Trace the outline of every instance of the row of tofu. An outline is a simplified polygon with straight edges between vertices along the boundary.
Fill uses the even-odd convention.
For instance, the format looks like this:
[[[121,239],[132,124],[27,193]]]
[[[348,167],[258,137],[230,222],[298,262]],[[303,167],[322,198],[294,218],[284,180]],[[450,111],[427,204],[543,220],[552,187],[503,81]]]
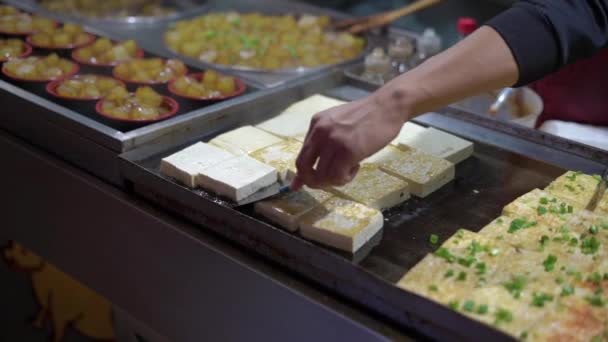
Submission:
[[[436,301],[475,319],[498,328],[520,340],[539,341],[608,341],[608,194],[604,196],[595,212],[585,210],[601,177],[569,172],[557,179],[544,190],[536,189],[522,196],[504,208],[503,214],[477,233],[462,229],[446,241],[432,254],[428,255],[399,281],[398,286]]]
[[[454,164],[467,158],[474,151],[472,143],[438,130],[407,123],[393,143],[361,163],[360,172],[351,183],[341,187],[334,187],[323,190],[305,189],[297,193],[291,192],[255,204],[255,211],[285,229],[294,232],[299,230],[302,236],[329,246],[354,253],[382,229],[384,220],[381,210],[398,205],[410,197],[410,193],[419,197],[427,196],[452,180],[455,172]],[[201,188],[237,202],[277,183],[289,184],[296,173],[295,162],[313,115],[318,112],[343,103],[320,95],[315,95],[286,109],[282,114],[257,126],[244,126],[218,136],[207,143],[199,142],[162,160],[160,172],[191,188]]]

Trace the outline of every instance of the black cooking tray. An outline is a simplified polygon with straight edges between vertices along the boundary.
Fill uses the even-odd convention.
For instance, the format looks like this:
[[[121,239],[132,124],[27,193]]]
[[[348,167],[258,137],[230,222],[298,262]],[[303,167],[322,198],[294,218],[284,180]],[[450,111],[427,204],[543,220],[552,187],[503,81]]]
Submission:
[[[160,160],[195,141],[206,140],[222,132],[240,125],[255,123],[275,114],[292,102],[318,92],[346,97],[363,95],[367,91],[336,73],[278,91],[276,95],[259,98],[246,105],[233,107],[218,115],[208,123],[210,133],[173,146],[152,146],[123,154],[120,169],[134,191],[170,211],[186,218],[317,283],[339,295],[343,296],[405,327],[414,329],[432,338],[456,340],[509,340],[510,338],[497,330],[470,319],[431,301],[398,288],[394,284],[413,266],[434,248],[429,242],[429,234],[437,234],[442,242],[461,228],[477,231],[500,214],[503,207],[517,197],[535,188],[543,188],[569,168],[581,169],[586,172],[598,172],[602,168],[601,163],[536,142],[453,118],[454,113],[449,115],[433,114],[421,117],[417,122],[452,131],[457,130],[466,138],[475,141],[475,155],[457,166],[455,180],[425,199],[412,198],[402,205],[385,212],[384,233],[377,247],[359,256],[347,255],[308,241],[275,226],[255,214],[251,206],[238,208],[201,190],[190,190],[161,175],[159,171]],[[558,167],[538,160],[556,157],[561,161]],[[246,109],[248,116],[242,115]]]

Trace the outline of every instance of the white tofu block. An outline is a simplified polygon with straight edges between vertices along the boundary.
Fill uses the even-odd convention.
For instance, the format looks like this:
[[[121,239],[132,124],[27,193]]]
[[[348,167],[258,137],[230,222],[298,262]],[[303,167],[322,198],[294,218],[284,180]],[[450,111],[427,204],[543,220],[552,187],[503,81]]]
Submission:
[[[200,142],[161,160],[160,170],[161,174],[174,178],[179,182],[191,188],[196,187],[196,178],[199,173],[210,167],[221,163],[229,159],[234,158],[234,155],[222,149]]]
[[[455,175],[455,169],[454,164],[448,161],[414,149],[402,150],[389,145],[377,153],[366,160],[365,163],[372,163],[378,165],[381,170],[408,182],[410,187],[410,192],[416,196],[421,197],[425,197],[437,190],[452,180]]]
[[[339,196],[365,205],[379,210],[391,208],[410,198],[409,187],[407,182],[382,171],[375,166],[369,165],[362,165],[357,175],[353,181],[345,186],[332,188],[332,192]]]
[[[450,134],[430,127],[429,129],[419,134],[413,139],[405,140],[399,144],[399,148],[405,149],[414,148],[424,152],[449,161],[456,164],[465,160],[471,156],[474,151],[474,147],[473,143]]]
[[[333,195],[324,191],[305,188],[298,192],[291,192],[268,200],[257,202],[254,207],[255,211],[266,218],[270,221],[289,231],[294,232],[298,230],[298,220],[305,214],[319,205],[330,199]]]
[[[251,157],[261,162],[273,167],[278,171],[280,180],[284,183],[290,182],[296,176],[297,171],[295,163],[303,144],[293,139],[288,139],[254,152],[250,154]]]
[[[218,136],[208,143],[236,155],[247,155],[255,151],[282,141],[282,139],[274,135],[251,126],[243,126],[243,127],[236,129]]]
[[[416,141],[421,134],[427,131],[427,128],[424,127],[411,122],[406,122],[403,126],[398,135],[390,144],[397,147],[401,144],[408,145],[413,141]]]
[[[289,106],[283,113],[299,113],[314,112],[313,114],[332,108],[339,105],[345,104],[346,102],[322,95],[316,94],[297,102]]]
[[[345,103],[345,102],[320,95],[315,95],[292,105],[279,115],[258,125],[256,127],[273,134],[282,137],[295,137],[299,136],[304,137],[309,130],[312,117],[319,112]]]
[[[197,178],[197,185],[205,189],[235,201],[240,201],[262,189],[276,183],[278,179],[277,172],[274,168],[247,156],[238,156],[219,164],[206,169],[201,172]]]
[[[306,214],[300,219],[299,224],[301,235],[306,238],[320,243],[329,246],[349,252],[354,253],[362,247],[377,233],[382,229],[384,218],[380,211],[349,200],[337,198],[333,198],[328,201],[318,206]]]

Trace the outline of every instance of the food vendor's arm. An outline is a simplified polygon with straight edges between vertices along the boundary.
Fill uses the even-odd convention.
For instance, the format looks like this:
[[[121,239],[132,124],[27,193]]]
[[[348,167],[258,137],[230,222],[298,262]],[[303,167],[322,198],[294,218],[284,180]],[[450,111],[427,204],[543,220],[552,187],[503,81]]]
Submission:
[[[511,9],[500,15],[456,45],[389,83],[367,98],[328,110],[317,114],[313,120],[306,141],[297,161],[298,175],[293,186],[296,190],[304,184],[317,188],[348,183],[356,174],[359,162],[387,145],[398,133],[403,123],[416,116],[473,95],[498,88],[526,83],[558,69],[565,64],[590,55],[608,43],[608,0],[579,0],[575,1],[533,0],[521,1]]]

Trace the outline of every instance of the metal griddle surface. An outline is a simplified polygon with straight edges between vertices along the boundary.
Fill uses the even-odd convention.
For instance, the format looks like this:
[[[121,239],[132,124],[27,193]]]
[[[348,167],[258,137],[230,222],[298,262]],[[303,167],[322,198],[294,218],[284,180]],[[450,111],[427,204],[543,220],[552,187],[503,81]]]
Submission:
[[[359,261],[362,268],[390,282],[396,282],[412,267],[434,248],[429,242],[430,233],[439,235],[441,241],[446,240],[460,228],[464,228],[477,231],[500,215],[502,208],[517,197],[535,188],[543,188],[566,170],[476,142],[474,156],[457,166],[455,180],[426,198],[422,199],[413,197],[402,205],[385,211],[384,235],[378,246],[363,258],[334,251],[339,256],[349,259]],[[160,160],[180,149],[174,149],[137,161],[139,165],[157,176],[179,185],[159,172]],[[235,209],[233,204],[203,190],[189,190],[202,200],[208,200]],[[248,215],[266,221],[254,213],[251,205],[237,209]]]

